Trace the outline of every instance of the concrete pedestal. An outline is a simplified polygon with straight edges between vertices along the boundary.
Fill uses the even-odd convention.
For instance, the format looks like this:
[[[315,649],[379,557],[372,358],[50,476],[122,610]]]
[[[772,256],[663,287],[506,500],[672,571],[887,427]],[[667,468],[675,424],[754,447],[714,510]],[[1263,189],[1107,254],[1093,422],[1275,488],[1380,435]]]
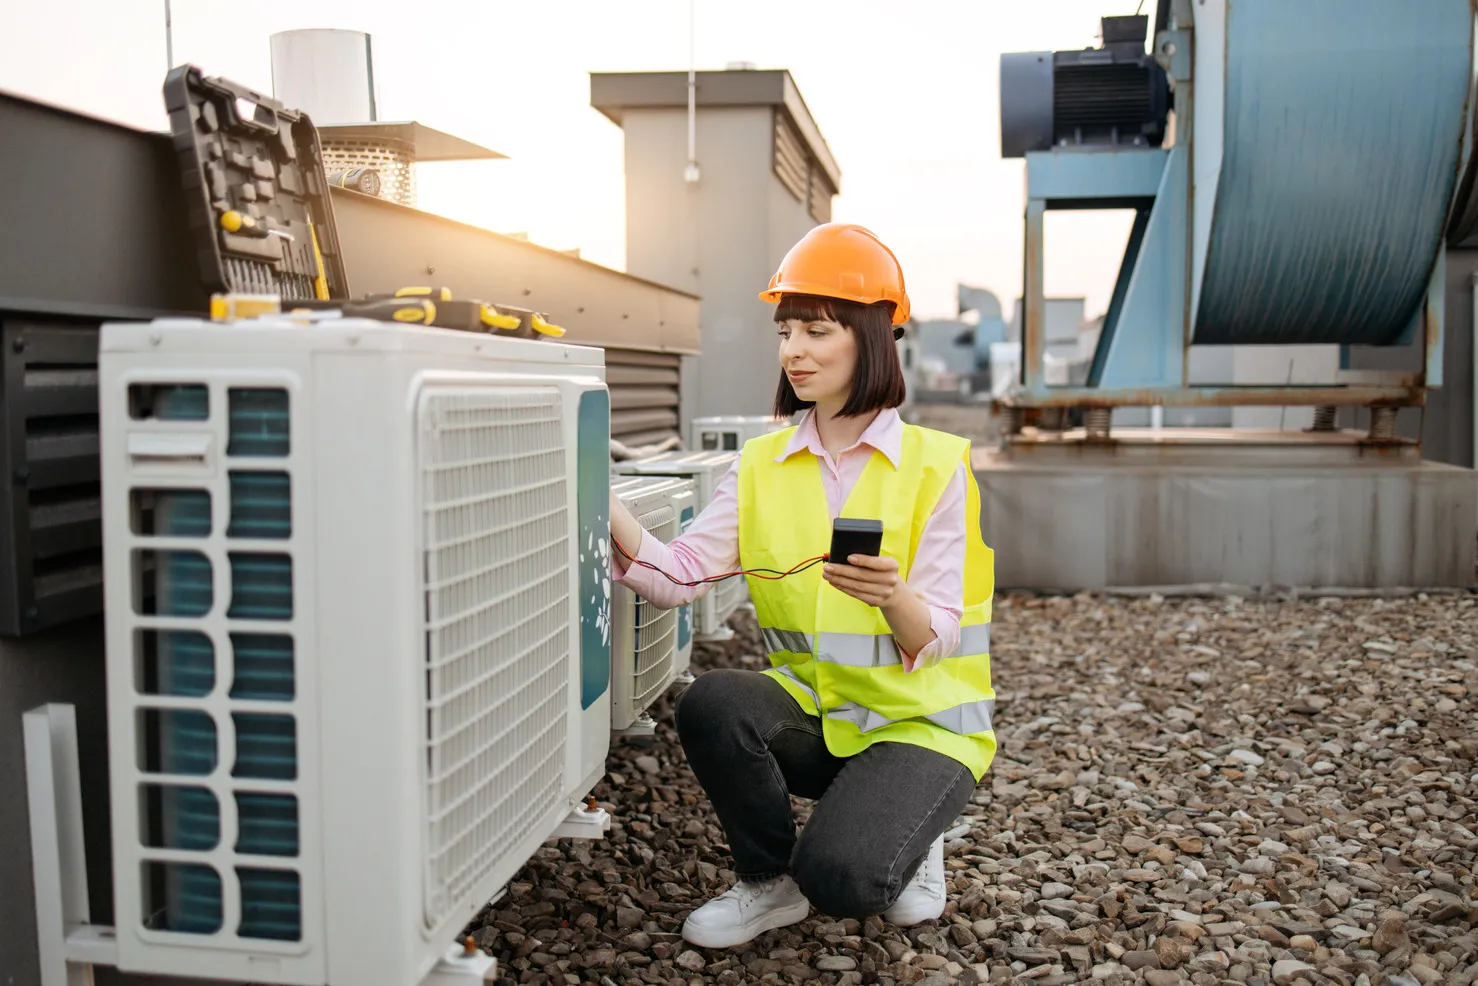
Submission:
[[[1414,444],[1369,444],[1360,433],[1123,430],[1106,443],[1085,442],[1081,431],[1043,437],[1019,436],[1003,449],[976,449],[974,460],[985,540],[994,549],[997,586],[1065,590],[1198,584],[1351,588],[1466,587],[1478,584],[1478,472],[1422,460]]]

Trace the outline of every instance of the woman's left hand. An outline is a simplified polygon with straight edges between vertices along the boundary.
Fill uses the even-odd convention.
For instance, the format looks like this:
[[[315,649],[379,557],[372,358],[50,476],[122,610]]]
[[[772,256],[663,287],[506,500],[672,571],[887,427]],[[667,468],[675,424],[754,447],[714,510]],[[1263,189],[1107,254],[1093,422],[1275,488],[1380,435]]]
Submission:
[[[823,569],[823,578],[837,589],[872,606],[883,608],[896,601],[905,585],[904,581],[899,575],[898,560],[884,556],[850,555],[847,560],[849,564],[827,563]]]

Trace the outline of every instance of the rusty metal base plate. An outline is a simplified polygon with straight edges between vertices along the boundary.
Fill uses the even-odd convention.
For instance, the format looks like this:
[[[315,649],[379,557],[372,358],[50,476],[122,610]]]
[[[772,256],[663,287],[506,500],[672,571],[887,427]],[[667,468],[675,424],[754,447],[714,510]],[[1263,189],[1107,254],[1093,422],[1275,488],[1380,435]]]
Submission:
[[[1090,436],[1083,428],[1055,431],[1026,428],[1021,434],[1004,436],[1001,453],[1013,460],[1041,462],[1088,462],[1106,459],[1140,462],[1250,464],[1260,467],[1321,464],[1332,465],[1363,459],[1410,462],[1420,461],[1420,446],[1407,439],[1373,441],[1362,431],[1287,431],[1217,428],[1115,428],[1106,439]]]

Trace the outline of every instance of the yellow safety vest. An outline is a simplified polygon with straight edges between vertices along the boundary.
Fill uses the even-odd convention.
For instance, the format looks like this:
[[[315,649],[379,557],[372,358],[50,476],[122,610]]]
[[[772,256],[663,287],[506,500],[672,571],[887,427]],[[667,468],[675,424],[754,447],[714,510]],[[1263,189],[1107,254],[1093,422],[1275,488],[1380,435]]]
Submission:
[[[898,560],[901,577],[907,579],[926,522],[961,462],[966,464],[966,550],[960,644],[955,655],[906,675],[892,633],[880,610],[839,591],[822,579],[820,565],[780,580],[746,577],[772,667],[765,672],[780,682],[808,714],[820,716],[827,748],[838,757],[854,756],[877,742],[901,742],[926,747],[965,764],[979,782],[997,750],[992,718],[995,696],[990,677],[989,632],[993,586],[993,553],[980,536],[978,487],[969,464],[969,443],[962,438],[910,425],[904,427],[898,468],[881,452],[874,451],[839,516],[883,521],[882,554]],[[777,463],[796,429],[792,428],[751,439],[741,450],[738,509],[741,568],[783,571],[828,551],[832,526],[818,462],[813,454],[796,453]]]

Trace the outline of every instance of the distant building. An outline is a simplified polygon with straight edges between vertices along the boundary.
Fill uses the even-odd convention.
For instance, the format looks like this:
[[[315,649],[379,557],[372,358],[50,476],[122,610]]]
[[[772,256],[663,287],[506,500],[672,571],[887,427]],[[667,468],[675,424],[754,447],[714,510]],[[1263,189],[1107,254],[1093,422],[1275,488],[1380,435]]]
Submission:
[[[1045,299],[1046,332],[1047,352],[1056,357],[1077,358],[1079,329],[1086,317],[1086,299],[1082,297],[1050,297]],[[1023,338],[1024,324],[1022,301],[1019,297],[1014,303],[1013,316],[1008,328],[1007,340],[1020,342]]]

